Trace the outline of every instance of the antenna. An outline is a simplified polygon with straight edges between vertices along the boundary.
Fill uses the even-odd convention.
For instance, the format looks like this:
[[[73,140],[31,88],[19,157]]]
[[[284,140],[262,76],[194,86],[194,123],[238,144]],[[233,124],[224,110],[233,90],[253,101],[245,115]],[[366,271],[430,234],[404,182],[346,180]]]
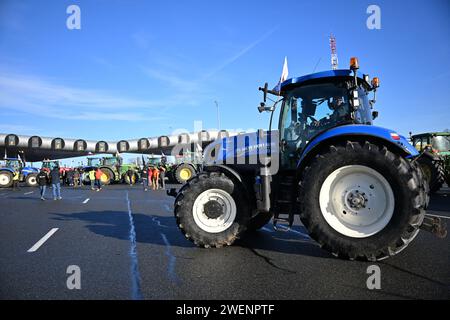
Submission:
[[[330,33],[329,43],[330,41],[331,55],[331,61],[332,69],[335,70],[338,68],[338,61],[336,49],[336,38],[331,34]]]

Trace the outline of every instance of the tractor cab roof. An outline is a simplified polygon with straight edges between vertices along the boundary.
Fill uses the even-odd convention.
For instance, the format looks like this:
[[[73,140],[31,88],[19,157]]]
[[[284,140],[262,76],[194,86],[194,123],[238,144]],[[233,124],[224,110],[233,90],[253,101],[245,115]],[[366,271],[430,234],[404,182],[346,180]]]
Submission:
[[[410,137],[415,138],[416,138],[432,136],[450,136],[450,132],[427,132],[429,133],[425,133],[415,134]]]
[[[330,78],[345,77],[353,77],[353,71],[349,69],[340,69],[338,70],[331,70],[314,73],[306,75],[299,77],[292,78],[285,81],[281,84],[281,92],[285,92],[291,88],[300,86],[312,80],[317,80]],[[366,82],[364,75],[358,72],[357,73],[358,81],[360,81],[370,88],[370,83]]]

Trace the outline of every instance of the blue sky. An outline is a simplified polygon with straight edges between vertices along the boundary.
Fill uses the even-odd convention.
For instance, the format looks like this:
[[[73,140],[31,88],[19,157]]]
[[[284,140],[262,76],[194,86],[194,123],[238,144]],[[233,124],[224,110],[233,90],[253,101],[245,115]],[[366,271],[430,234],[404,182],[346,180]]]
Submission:
[[[262,97],[256,89],[266,81],[274,86],[280,76],[284,56],[288,56],[290,77],[311,73],[317,63],[316,71],[330,69],[329,33],[336,35],[340,68],[347,68],[350,56],[359,57],[362,72],[380,77],[381,83],[376,107],[381,113],[375,124],[397,130],[403,134],[450,128],[450,103],[447,96],[450,78],[450,4],[449,0],[419,1],[233,1],[194,0],[186,1],[90,0],[18,1],[1,0],[0,5],[0,132],[110,140],[167,134],[177,129],[193,130],[194,120],[201,120],[205,128],[217,128],[215,101],[220,105],[221,129],[268,128],[268,114],[260,115],[256,109]],[[68,30],[66,26],[66,8],[73,4],[79,5],[81,12],[81,30]],[[381,30],[369,30],[366,26],[367,8],[372,3],[381,8]]]

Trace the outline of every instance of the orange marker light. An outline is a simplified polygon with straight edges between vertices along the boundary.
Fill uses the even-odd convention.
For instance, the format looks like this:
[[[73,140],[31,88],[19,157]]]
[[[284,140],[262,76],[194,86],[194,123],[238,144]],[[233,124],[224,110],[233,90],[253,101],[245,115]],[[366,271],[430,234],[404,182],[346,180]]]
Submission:
[[[359,65],[358,58],[356,57],[351,57],[350,62],[350,69],[354,70],[359,69]]]
[[[378,77],[374,77],[371,82],[372,86],[372,87],[377,88],[379,87],[379,79]]]

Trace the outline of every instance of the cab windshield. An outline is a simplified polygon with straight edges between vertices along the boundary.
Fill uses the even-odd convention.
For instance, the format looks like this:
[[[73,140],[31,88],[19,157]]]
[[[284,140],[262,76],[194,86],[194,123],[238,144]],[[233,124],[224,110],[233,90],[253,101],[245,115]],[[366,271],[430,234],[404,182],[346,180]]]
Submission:
[[[93,166],[97,167],[100,166],[101,162],[101,159],[99,158],[89,158],[88,161],[88,166]]]
[[[118,162],[116,158],[105,158],[104,161],[104,165],[109,166],[117,165],[115,164]]]
[[[337,81],[303,86],[289,91],[285,96],[281,121],[280,126],[282,138],[288,142],[296,142],[296,148],[303,147],[313,137],[323,131],[336,126],[351,123],[372,124],[372,117],[370,105],[366,90],[362,87],[358,87],[359,107],[353,112],[349,100],[350,96],[347,82],[343,81]]]
[[[432,145],[433,149],[436,149],[441,152],[445,152],[450,151],[450,136],[435,136],[432,141]]]

